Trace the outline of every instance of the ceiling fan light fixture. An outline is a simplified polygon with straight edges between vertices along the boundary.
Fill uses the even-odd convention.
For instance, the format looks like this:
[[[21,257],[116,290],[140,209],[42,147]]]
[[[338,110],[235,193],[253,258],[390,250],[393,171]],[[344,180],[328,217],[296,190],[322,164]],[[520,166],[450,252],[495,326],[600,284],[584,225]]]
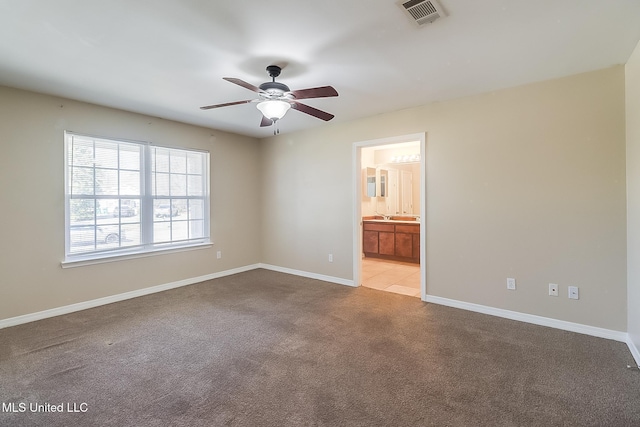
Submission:
[[[291,104],[288,102],[280,100],[265,100],[257,104],[257,107],[262,113],[266,118],[275,121],[281,119],[287,112],[291,108]]]

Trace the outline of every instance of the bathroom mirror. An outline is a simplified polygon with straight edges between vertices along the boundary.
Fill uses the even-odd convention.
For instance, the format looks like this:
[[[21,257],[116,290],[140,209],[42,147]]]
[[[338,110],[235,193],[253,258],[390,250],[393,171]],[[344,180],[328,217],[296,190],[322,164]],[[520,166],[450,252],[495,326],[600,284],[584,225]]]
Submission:
[[[384,169],[380,169],[379,172],[379,193],[380,197],[384,197],[383,198],[388,196],[388,171]]]
[[[366,175],[366,182],[365,193],[367,197],[376,197],[376,169],[368,167],[365,169]]]

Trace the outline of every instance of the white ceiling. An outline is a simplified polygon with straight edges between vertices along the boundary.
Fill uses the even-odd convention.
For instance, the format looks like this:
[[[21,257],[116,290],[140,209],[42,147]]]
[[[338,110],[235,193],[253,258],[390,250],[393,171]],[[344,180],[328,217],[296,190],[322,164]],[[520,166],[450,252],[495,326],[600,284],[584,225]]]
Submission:
[[[253,103],[205,111],[200,106],[255,98],[255,93],[221,79],[234,76],[256,85],[269,80],[265,67],[272,63],[286,65],[279,80],[294,90],[332,84],[341,95],[337,98],[311,99],[303,102],[336,115],[332,122],[342,122],[428,103],[624,64],[640,39],[640,0],[440,0],[448,16],[418,29],[406,17],[393,0],[326,0],[319,2],[295,0],[108,0],[0,0],[0,84],[21,88],[257,137],[272,136],[272,128],[259,128],[260,114]],[[321,126],[326,123],[297,111],[290,111],[280,122],[280,133]]]

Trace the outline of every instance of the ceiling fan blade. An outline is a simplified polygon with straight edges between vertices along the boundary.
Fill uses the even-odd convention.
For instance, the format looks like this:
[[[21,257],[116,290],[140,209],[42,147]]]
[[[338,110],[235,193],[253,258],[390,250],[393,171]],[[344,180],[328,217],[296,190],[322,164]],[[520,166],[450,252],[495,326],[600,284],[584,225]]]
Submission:
[[[263,91],[257,87],[240,79],[236,78],[234,78],[224,77],[223,79],[227,81],[235,84],[250,90],[257,93],[263,93]]]
[[[242,100],[244,101],[239,101],[226,103],[213,105],[206,106],[200,107],[200,109],[205,110],[222,107],[244,104],[253,102],[253,100]]]
[[[293,108],[310,115],[325,121],[328,121],[335,117],[334,115],[299,102],[295,101],[290,101]]]
[[[274,123],[273,122],[272,120],[267,118],[263,115],[262,118],[260,125],[260,127],[265,127],[270,126]]]
[[[337,91],[331,86],[324,86],[320,87],[298,90],[289,92],[297,99],[321,98],[322,97],[331,97],[338,96]]]

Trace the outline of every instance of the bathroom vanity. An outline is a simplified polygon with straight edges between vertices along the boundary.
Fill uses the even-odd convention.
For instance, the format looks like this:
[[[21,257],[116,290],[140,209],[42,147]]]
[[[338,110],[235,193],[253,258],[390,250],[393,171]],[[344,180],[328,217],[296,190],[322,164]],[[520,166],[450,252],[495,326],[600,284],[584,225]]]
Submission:
[[[420,263],[420,222],[405,220],[384,219],[376,217],[370,218],[365,217],[363,220],[363,250],[365,257],[381,258],[415,263]]]

